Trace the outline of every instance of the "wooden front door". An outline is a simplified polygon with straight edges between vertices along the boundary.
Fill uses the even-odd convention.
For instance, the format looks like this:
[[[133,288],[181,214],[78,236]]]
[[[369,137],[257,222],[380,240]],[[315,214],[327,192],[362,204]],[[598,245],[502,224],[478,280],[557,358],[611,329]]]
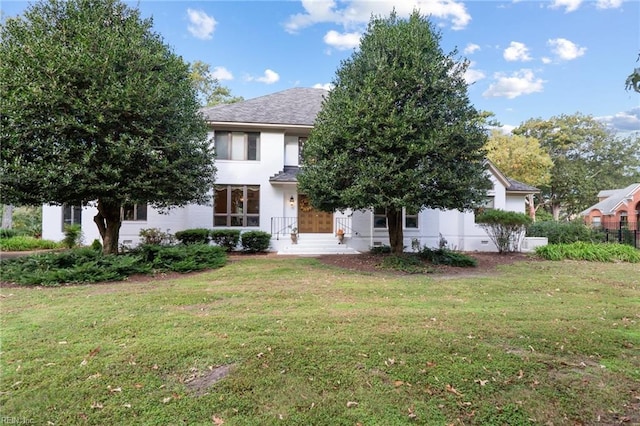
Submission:
[[[300,233],[333,233],[333,214],[316,210],[311,206],[307,197],[299,194],[298,197],[299,202],[298,209],[298,227]]]

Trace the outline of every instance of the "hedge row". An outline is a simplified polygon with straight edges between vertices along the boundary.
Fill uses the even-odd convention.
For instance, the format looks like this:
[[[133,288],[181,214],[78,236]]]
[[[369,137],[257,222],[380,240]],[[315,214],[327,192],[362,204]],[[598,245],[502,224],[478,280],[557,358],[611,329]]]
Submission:
[[[243,233],[239,230],[223,229],[225,230],[211,230],[203,228],[195,228],[181,231],[175,233],[175,237],[181,244],[208,244],[212,242],[217,246],[221,247],[227,252],[235,251],[240,243],[243,251],[252,253],[268,251],[271,238],[271,234],[261,231],[248,231]]]

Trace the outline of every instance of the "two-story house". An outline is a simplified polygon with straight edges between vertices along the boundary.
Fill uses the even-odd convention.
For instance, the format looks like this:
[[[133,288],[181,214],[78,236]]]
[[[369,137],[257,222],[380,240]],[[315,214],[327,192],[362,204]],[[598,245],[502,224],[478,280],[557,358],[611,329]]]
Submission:
[[[191,205],[161,213],[147,206],[124,206],[120,244],[135,246],[139,241],[140,229],[156,228],[173,233],[190,228],[230,228],[242,230],[262,230],[272,234],[272,250],[283,254],[350,253],[367,250],[372,246],[389,244],[384,211],[349,211],[328,213],[314,210],[305,195],[298,192],[296,177],[302,167],[300,157],[301,148],[309,135],[327,92],[321,89],[293,88],[284,91],[232,104],[203,108],[203,113],[211,128],[210,136],[215,145],[217,174],[211,206]],[[404,244],[411,249],[413,243],[436,247],[443,237],[451,248],[467,251],[495,251],[495,247],[486,234],[474,221],[474,213],[426,209],[420,212],[404,212]],[[94,207],[43,206],[43,238],[62,240],[64,224],[81,223],[86,243],[100,237],[92,218],[96,212]],[[487,168],[494,186],[487,194],[486,207],[525,212],[525,196],[539,190],[507,178],[489,162]],[[338,244],[337,232],[345,233],[344,244]],[[290,235],[294,230],[298,237],[295,245]]]

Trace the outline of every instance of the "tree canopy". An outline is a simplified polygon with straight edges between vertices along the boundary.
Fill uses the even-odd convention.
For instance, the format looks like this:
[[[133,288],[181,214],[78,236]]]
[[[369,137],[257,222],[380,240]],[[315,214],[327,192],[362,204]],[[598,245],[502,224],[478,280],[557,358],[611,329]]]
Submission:
[[[139,12],[117,0],[48,0],[31,5],[21,17],[7,19],[1,28],[0,53],[1,125],[0,188],[4,203],[33,204],[46,203],[80,205],[97,204],[98,212],[95,221],[103,238],[104,252],[117,252],[121,209],[124,204],[148,204],[160,208],[206,201],[215,176],[212,151],[207,140],[207,130],[189,74],[189,66],[164,43],[159,35],[153,32],[151,19],[141,19]]]
[[[547,120],[539,119],[529,119],[513,130],[514,134],[538,139],[553,161],[550,183],[540,186],[543,199],[557,221],[563,212],[569,218],[585,209],[597,201],[597,194],[600,190],[622,188],[637,180],[639,176],[640,164],[640,139],[633,137],[620,138],[602,123],[587,115],[577,114],[554,116]]]
[[[456,52],[444,54],[439,46],[441,35],[427,19],[416,11],[406,20],[400,19],[394,11],[387,17],[373,17],[361,41],[360,49],[340,65],[333,82],[335,88],[330,91],[303,151],[304,168],[299,178],[299,190],[309,195],[312,206],[326,211],[350,209],[385,209],[391,246],[394,253],[403,252],[402,211],[416,212],[425,208],[457,209],[461,210],[473,208],[484,200],[489,181],[485,173],[484,154],[486,134],[483,128],[484,118],[469,102],[466,85],[463,76],[468,63],[455,59]]]
[[[210,65],[200,61],[194,61],[190,66],[190,76],[198,95],[199,100],[203,106],[214,106],[220,104],[226,104],[238,102],[245,99],[240,96],[233,96],[229,88],[220,84],[219,80],[213,76],[210,69]]]

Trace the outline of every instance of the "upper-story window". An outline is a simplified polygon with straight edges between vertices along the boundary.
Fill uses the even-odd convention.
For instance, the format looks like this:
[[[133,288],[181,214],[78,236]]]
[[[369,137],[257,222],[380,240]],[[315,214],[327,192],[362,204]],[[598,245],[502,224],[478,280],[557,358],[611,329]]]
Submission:
[[[260,160],[260,133],[256,132],[243,132],[215,131],[214,142],[216,158],[220,160],[255,161]]]

